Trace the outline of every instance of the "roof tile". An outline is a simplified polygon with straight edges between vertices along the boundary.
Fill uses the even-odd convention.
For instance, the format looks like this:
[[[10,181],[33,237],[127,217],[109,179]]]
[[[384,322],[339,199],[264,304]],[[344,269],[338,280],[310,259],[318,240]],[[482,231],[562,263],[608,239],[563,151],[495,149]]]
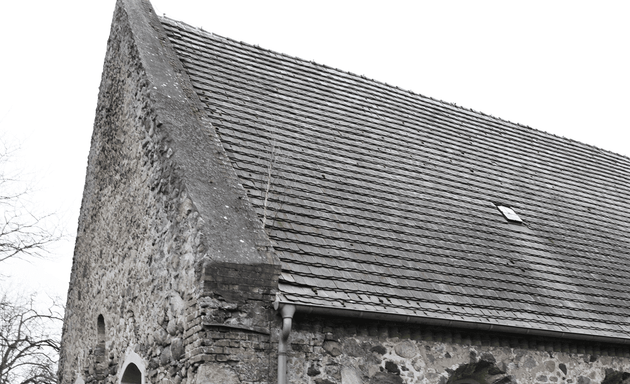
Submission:
[[[346,73],[230,40],[163,18],[162,23],[231,159],[232,164],[259,215],[263,213],[270,155],[277,151],[268,196],[266,229],[282,262],[286,277],[278,287],[287,300],[305,305],[324,306],[575,333],[630,338],[630,282],[625,273],[630,267],[630,224],[626,219],[630,214],[630,159],[625,157]],[[509,224],[495,207],[496,203],[512,205],[525,224]]]

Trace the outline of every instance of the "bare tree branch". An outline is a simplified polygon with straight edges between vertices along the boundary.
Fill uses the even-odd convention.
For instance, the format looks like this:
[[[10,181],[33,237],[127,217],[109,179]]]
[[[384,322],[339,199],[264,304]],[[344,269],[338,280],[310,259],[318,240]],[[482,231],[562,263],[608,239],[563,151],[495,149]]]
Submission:
[[[12,153],[4,144],[0,142],[0,263],[12,258],[25,258],[40,257],[44,255],[48,245],[62,237],[57,228],[49,229],[46,225],[52,215],[36,215],[26,207],[28,188],[22,184],[16,176],[9,174],[6,167]]]
[[[267,168],[260,182],[260,187],[254,187],[258,189],[263,200],[262,205],[262,218],[261,218],[263,229],[268,225],[275,225],[278,213],[282,210],[287,199],[286,193],[278,193],[280,188],[284,188],[285,192],[291,190],[294,181],[290,179],[294,176],[286,171],[286,166],[291,156],[290,152],[283,151],[278,144],[275,132],[273,129],[269,132],[270,136],[266,140],[269,144],[268,153],[266,153],[266,158],[258,157],[258,160],[263,164],[267,163]],[[265,136],[258,131],[257,132],[263,138]]]
[[[45,311],[39,312],[34,306],[32,297],[26,300],[11,296],[0,285],[0,384],[29,384],[57,383],[56,373],[59,354],[63,307],[54,303]],[[52,215],[39,215],[29,208],[29,189],[16,174],[11,173],[7,166],[13,153],[0,139],[0,265],[10,259],[24,259],[28,260],[44,256],[49,245],[62,237],[61,232],[55,228],[51,229],[48,224]]]
[[[268,200],[271,186],[273,182],[272,177],[273,179],[272,173],[273,174],[275,166],[279,156],[279,151],[276,145],[275,137],[270,143],[270,150],[268,162],[267,173],[266,178],[267,182],[263,193],[264,197],[263,206],[263,216],[262,221],[263,229],[266,225],[267,215]]]
[[[63,308],[54,302],[48,309],[46,313],[39,313],[33,306],[33,299],[23,302],[18,299],[11,299],[5,294],[0,297],[0,384],[27,383],[57,383],[56,371],[60,346],[59,328],[63,320]]]

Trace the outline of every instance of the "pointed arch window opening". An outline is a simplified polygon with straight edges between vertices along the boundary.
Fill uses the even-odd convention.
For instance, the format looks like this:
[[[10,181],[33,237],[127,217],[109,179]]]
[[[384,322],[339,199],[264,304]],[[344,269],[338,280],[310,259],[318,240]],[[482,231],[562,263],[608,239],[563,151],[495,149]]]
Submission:
[[[106,332],[104,316],[100,314],[97,319],[97,343],[95,351],[97,358],[97,362],[101,362],[104,361],[106,352]]]
[[[142,374],[139,368],[133,363],[129,363],[126,368],[122,376],[121,380],[121,384],[142,384]]]

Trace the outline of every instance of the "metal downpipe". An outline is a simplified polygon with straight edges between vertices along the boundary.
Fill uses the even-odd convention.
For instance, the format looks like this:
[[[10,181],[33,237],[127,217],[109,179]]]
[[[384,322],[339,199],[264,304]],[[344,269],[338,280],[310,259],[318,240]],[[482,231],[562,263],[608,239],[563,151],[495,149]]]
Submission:
[[[278,349],[278,384],[287,384],[287,357],[288,341],[292,326],[292,319],[296,309],[295,305],[289,304],[280,304],[279,307],[282,318],[282,328],[280,333]]]

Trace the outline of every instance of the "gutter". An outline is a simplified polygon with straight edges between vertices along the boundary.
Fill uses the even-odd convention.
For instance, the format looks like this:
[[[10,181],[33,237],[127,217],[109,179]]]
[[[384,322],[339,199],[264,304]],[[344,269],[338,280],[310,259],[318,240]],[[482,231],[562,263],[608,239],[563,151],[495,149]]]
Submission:
[[[295,305],[287,303],[280,303],[276,301],[274,304],[274,309],[279,310],[282,317],[282,328],[280,333],[278,349],[278,384],[287,384],[287,358],[288,340],[292,326],[292,319],[296,309]]]
[[[546,330],[538,330],[522,327],[505,325],[489,324],[466,321],[439,319],[417,316],[400,315],[349,309],[343,309],[304,305],[285,302],[276,301],[273,306],[283,308],[287,306],[295,307],[294,310],[302,314],[310,314],[362,319],[391,321],[414,324],[430,325],[437,326],[509,333],[523,335],[549,337],[564,339],[627,345],[630,345],[630,339],[594,335],[577,333]]]

